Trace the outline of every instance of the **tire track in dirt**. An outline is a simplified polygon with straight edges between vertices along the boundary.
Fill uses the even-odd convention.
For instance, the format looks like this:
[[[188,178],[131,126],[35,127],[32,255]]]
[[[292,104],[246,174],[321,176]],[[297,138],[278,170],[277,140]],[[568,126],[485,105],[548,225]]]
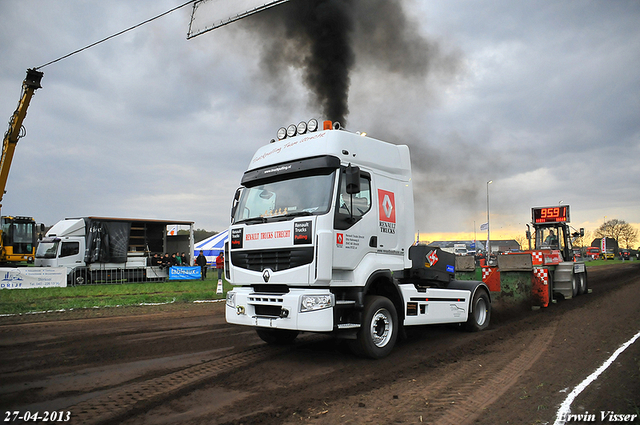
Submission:
[[[183,391],[187,391],[202,382],[246,364],[261,361],[287,349],[261,345],[256,347],[210,360],[204,363],[145,381],[132,383],[107,392],[101,392],[95,397],[64,410],[72,411],[72,423],[91,424],[100,424],[119,423],[125,418],[148,409],[166,400]]]
[[[483,366],[480,379],[476,376],[462,383],[457,395],[451,403],[451,408],[447,409],[441,417],[430,423],[437,425],[459,425],[470,424],[481,414],[483,409],[497,400],[513,386],[519,377],[535,363],[550,344],[557,328],[557,324],[553,324],[541,330],[529,344],[523,344],[523,349],[513,360],[509,361],[512,353],[508,353],[489,357]],[[475,361],[470,361],[468,369],[472,368]],[[434,404],[438,405],[439,400]]]
[[[512,387],[520,376],[534,364],[550,344],[557,328],[557,324],[553,324],[533,331],[508,336],[501,342],[485,348],[468,360],[453,361],[395,383],[388,387],[351,397],[338,405],[329,402],[314,408],[286,423],[315,423],[319,424],[350,423],[426,423],[436,425],[459,425],[470,424],[491,404]],[[518,340],[519,350],[505,349],[507,345],[512,346],[514,339]],[[388,393],[394,394],[390,400]]]

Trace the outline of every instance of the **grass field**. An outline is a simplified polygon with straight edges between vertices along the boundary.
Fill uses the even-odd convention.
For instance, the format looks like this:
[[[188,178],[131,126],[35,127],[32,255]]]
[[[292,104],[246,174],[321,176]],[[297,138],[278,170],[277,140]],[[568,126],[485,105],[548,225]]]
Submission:
[[[627,263],[630,261],[639,261],[634,258],[633,259],[624,261],[618,259],[610,260],[600,260],[602,259],[587,261],[585,262],[588,268],[589,267],[605,265],[620,264]]]
[[[32,312],[50,311],[102,307],[139,305],[145,303],[189,303],[198,300],[210,300],[223,299],[231,286],[228,282],[223,281],[224,294],[217,294],[217,274],[211,273],[206,280],[155,282],[81,286],[58,288],[10,289],[0,290],[0,315],[17,314]]]
[[[0,290],[0,315],[9,315],[35,312],[104,307],[139,305],[145,303],[189,303],[198,300],[210,300],[223,299],[231,286],[227,281],[223,281],[223,294],[216,294],[217,288],[217,274],[211,272],[209,277],[205,280],[187,281],[172,281],[160,283],[153,282],[126,284],[93,285],[59,288],[11,289]],[[595,260],[586,262],[588,267],[595,267],[603,265],[622,264],[622,260]]]

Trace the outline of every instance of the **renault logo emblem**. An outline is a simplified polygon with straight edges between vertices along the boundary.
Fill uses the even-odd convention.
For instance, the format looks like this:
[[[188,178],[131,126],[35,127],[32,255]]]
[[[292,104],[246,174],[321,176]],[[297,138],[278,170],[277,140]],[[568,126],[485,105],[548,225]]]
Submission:
[[[271,276],[269,275],[271,274],[269,269],[265,269],[263,272],[262,277],[266,284],[269,280]]]

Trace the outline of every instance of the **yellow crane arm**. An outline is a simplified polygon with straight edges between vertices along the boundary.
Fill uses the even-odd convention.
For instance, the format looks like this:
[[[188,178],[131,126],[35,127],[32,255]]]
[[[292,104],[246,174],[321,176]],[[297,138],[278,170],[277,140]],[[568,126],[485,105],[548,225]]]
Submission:
[[[4,136],[2,150],[2,155],[0,161],[0,207],[5,192],[7,180],[13,157],[18,140],[24,135],[22,124],[27,112],[30,101],[36,89],[41,88],[40,83],[44,73],[33,69],[28,69],[26,77],[23,83],[23,90],[21,98],[17,108],[10,120],[8,129]]]

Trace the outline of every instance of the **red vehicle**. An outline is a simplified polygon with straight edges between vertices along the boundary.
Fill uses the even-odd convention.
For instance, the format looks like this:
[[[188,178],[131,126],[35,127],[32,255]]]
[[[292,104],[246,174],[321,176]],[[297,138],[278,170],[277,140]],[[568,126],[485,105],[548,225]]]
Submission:
[[[586,257],[589,258],[596,260],[595,259],[599,258],[600,254],[600,249],[597,247],[587,247],[586,253]]]

